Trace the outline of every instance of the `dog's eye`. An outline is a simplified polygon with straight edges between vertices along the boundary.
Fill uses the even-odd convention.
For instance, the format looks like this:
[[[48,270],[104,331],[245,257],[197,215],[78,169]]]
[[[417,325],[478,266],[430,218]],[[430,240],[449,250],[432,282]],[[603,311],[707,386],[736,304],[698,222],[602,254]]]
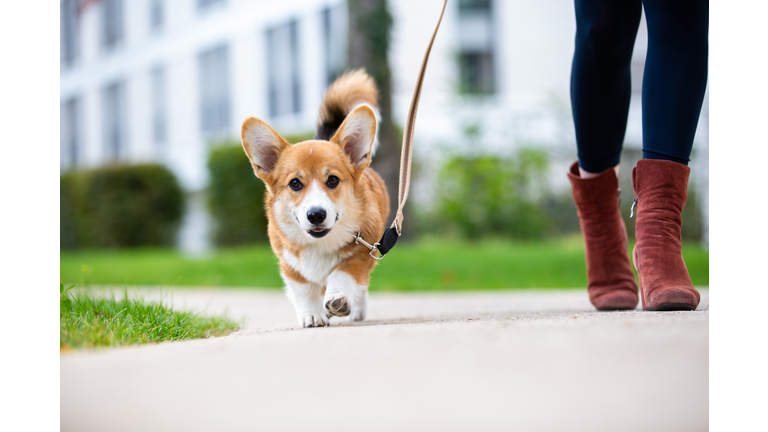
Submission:
[[[289,186],[294,190],[297,191],[301,190],[303,186],[301,182],[296,178],[294,178],[289,182]]]
[[[326,183],[328,187],[333,188],[335,188],[339,183],[339,178],[333,175],[330,175]]]

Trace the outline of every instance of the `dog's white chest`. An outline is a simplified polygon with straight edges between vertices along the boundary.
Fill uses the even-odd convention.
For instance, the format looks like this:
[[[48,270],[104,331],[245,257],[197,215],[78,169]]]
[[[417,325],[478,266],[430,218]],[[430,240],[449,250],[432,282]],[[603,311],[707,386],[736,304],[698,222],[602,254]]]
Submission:
[[[333,269],[342,261],[343,257],[337,252],[328,253],[323,251],[309,249],[301,252],[298,257],[285,250],[283,252],[283,257],[288,264],[302,275],[308,281],[320,284],[324,284]]]

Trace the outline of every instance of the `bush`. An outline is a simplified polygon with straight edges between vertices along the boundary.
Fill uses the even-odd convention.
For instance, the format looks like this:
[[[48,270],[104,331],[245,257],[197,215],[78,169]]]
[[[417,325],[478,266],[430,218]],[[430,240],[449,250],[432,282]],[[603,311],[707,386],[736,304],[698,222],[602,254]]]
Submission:
[[[61,176],[60,181],[60,248],[65,249],[72,249],[88,243],[85,238],[88,234],[86,217],[84,213],[85,207],[84,199],[84,194],[77,191],[83,191],[84,185],[82,184],[84,176],[83,173],[75,172],[71,172]]]
[[[61,208],[60,219],[61,227],[60,248],[90,247],[109,248],[143,246],[173,245],[184,211],[184,194],[174,174],[162,165],[152,164],[130,166],[111,166],[88,171],[70,172],[61,177],[60,188]]]
[[[210,152],[207,164],[210,176],[208,191],[208,202],[211,214],[216,221],[213,236],[213,243],[219,246],[239,245],[267,241],[267,224],[264,208],[265,187],[263,182],[255,176],[251,165],[242,147],[238,145],[220,145]]]
[[[513,157],[505,158],[490,155],[472,156],[455,156],[450,158],[440,171],[438,182],[438,203],[436,211],[432,218],[445,228],[457,232],[463,236],[474,239],[491,235],[500,235],[518,238],[541,238],[549,232],[554,223],[544,210],[547,194],[546,172],[548,161],[546,151],[530,148],[521,148]]]

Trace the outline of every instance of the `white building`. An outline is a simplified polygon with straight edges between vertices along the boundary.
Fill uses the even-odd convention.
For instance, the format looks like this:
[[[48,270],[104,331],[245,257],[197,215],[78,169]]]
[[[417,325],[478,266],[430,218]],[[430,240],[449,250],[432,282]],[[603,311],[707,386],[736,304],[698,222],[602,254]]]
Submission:
[[[206,156],[211,142],[227,137],[238,140],[241,122],[250,115],[262,118],[282,133],[299,133],[313,130],[321,97],[330,79],[346,67],[347,7],[344,0],[61,0],[61,169],[96,166],[115,161],[134,162],[157,161],[168,165],[194,197],[207,185]],[[418,115],[414,149],[426,168],[426,175],[414,189],[414,200],[426,200],[430,190],[429,171],[447,146],[464,152],[462,129],[471,124],[481,125],[483,150],[503,153],[524,142],[549,147],[556,156],[552,171],[553,183],[566,187],[565,167],[576,155],[570,109],[569,84],[575,26],[572,0],[478,0],[450,1],[431,56]],[[393,77],[393,117],[403,125],[422,57],[439,14],[442,0],[388,0],[394,20],[390,58]],[[639,92],[647,41],[645,25],[641,23],[633,61],[634,93],[626,139],[627,147],[641,147]],[[708,218],[708,99],[707,95],[694,148],[698,152],[691,164]],[[205,216],[201,200],[195,199],[182,235],[182,245],[189,250],[205,248]]]

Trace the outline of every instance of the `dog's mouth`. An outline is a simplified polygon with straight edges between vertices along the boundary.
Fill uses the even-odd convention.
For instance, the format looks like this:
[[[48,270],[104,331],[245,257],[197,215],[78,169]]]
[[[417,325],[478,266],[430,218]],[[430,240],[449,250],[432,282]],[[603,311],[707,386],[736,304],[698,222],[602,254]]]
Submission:
[[[328,229],[316,228],[315,229],[311,229],[306,232],[311,236],[315,238],[321,238],[326,236],[331,230],[332,229]]]

